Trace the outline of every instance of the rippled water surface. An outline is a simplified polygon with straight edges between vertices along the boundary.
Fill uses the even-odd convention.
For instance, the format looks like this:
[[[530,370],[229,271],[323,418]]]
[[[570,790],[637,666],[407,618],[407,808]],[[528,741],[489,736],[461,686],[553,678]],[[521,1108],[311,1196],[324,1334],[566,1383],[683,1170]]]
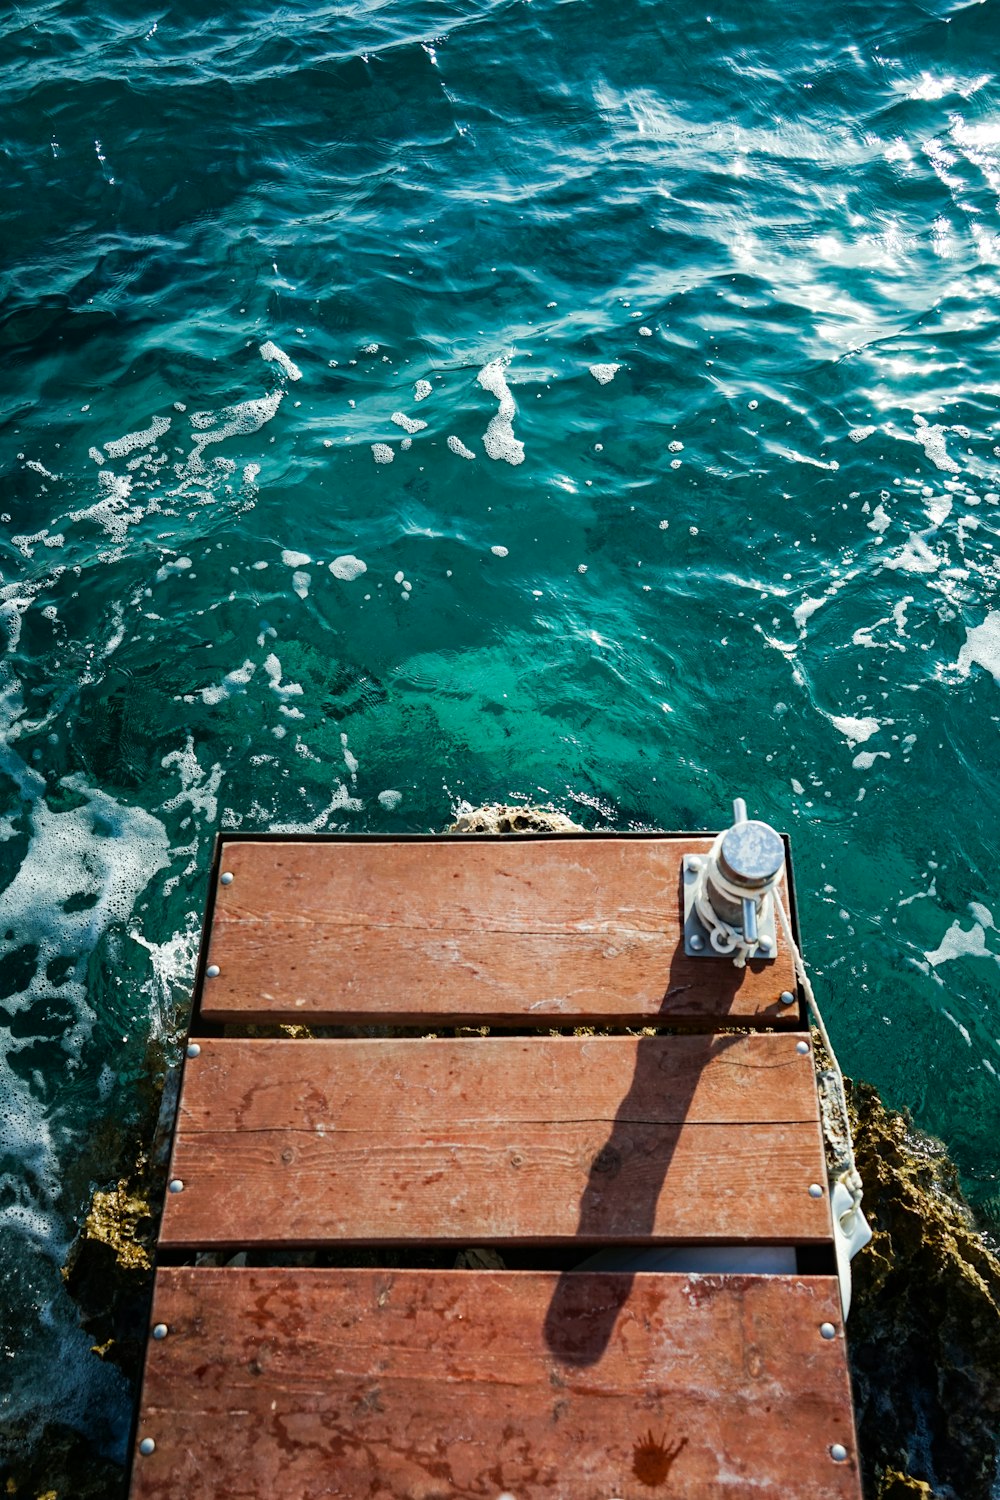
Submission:
[[[2,1053],[0,1199],[4,1411],[26,1430],[54,1412],[120,1455],[130,1414],[126,1386],[79,1330],[58,1270],[114,1131],[136,1109],[144,1049],[189,983],[214,829],[419,830],[442,827],[457,799],[543,798],[594,828],[721,826],[734,793],[792,835],[805,946],[844,1064],[946,1139],[984,1211],[1000,1215],[997,824],[1000,157],[998,4],[788,4],[558,3],[554,0],[142,7],[54,0],[9,8],[1,19],[0,625]]]

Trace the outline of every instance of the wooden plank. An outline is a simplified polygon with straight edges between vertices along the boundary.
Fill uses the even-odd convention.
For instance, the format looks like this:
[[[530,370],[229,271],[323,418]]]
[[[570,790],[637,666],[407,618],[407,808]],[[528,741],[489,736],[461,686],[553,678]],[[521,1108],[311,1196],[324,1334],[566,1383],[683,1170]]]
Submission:
[[[234,878],[217,888],[208,959],[221,973],[205,981],[199,1002],[207,1022],[287,1020],[322,1024],[379,1022],[459,1024],[475,1019],[498,1025],[721,1021],[778,1026],[798,1025],[797,1009],[780,1004],[781,992],[796,990],[791,959],[782,943],[775,962],[755,961],[740,971],[727,959],[686,958],[682,943],[681,854],[708,851],[712,839],[603,839],[560,837],[547,840],[337,841],[232,842],[223,845],[220,869]]]
[[[794,1034],[717,1035],[274,1041],[202,1038],[199,1055],[185,1065],[171,1170],[184,1189],[167,1194],[160,1241],[166,1247],[344,1243],[621,1241],[640,1245],[664,1241],[828,1243],[831,1231],[827,1199],[810,1197],[809,1184],[826,1182],[811,1054]]]
[[[154,1452],[134,1457],[130,1500],[231,1500],[235,1497],[375,1497],[379,1500],[604,1500],[669,1495],[671,1500],[862,1500],[836,1278],[824,1277],[502,1273],[166,1268],[158,1271],[151,1322],[166,1325],[167,1335],[149,1343],[136,1442],[152,1438]],[[824,1321],[837,1330],[829,1341],[819,1334]],[[848,1452],[841,1462],[830,1451],[838,1443]]]

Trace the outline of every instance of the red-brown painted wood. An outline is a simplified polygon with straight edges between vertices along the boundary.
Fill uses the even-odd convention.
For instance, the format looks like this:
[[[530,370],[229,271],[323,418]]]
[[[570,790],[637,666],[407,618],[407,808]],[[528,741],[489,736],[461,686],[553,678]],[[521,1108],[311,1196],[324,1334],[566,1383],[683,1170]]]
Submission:
[[[561,836],[543,840],[365,841],[232,842],[223,845],[220,869],[235,877],[216,891],[208,960],[221,974],[204,982],[199,1008],[205,1021],[456,1024],[478,1021],[504,1026],[686,1022],[795,1026],[799,1008],[782,1006],[779,995],[796,989],[791,959],[782,942],[775,962],[755,961],[740,971],[726,958],[685,958],[682,939],[681,858],[684,852],[706,852],[709,838],[602,839]]]
[[[812,1061],[795,1034],[715,1035],[272,1041],[202,1038],[200,1054],[185,1065],[171,1173],[184,1189],[167,1195],[161,1231],[162,1246],[429,1242],[695,1241],[797,1243],[830,1241],[828,1199],[810,1197],[809,1185],[826,1181]]]
[[[151,1322],[167,1326],[167,1336],[148,1345],[130,1500],[362,1500],[613,1500],[862,1500],[836,1278],[591,1274],[165,1268],[158,1271]],[[143,1438],[156,1443],[148,1457],[137,1450]],[[820,1337],[824,1321],[837,1329],[833,1340]],[[848,1457],[839,1463],[830,1452],[841,1443]]]

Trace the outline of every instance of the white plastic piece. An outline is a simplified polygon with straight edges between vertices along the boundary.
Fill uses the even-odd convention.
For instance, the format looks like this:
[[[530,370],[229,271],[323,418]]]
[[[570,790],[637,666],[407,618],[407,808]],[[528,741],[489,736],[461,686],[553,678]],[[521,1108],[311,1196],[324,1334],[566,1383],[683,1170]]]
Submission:
[[[852,1301],[852,1279],[849,1261],[872,1240],[872,1231],[860,1206],[860,1196],[854,1194],[841,1178],[832,1185],[831,1204],[834,1232],[834,1242],[843,1315],[847,1319]]]

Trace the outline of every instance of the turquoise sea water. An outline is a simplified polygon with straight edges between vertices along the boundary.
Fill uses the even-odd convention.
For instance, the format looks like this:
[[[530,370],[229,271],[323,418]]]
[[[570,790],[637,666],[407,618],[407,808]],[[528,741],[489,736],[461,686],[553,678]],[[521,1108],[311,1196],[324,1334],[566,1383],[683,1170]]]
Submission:
[[[1000,6],[985,4],[566,3],[544,0],[145,7],[39,0],[0,17],[0,348],[1,879],[0,1408],[20,1433],[56,1414],[120,1456],[129,1421],[129,1392],[79,1329],[58,1270],[102,1163],[100,1141],[136,1108],[144,1050],[190,982],[213,832],[219,827],[394,831],[441,828],[460,799],[548,799],[591,828],[721,827],[735,793],[792,836],[805,947],[843,1063],[948,1142],[972,1198],[997,1218],[1000,912],[996,807],[1000,662],[997,535],[1000,516]]]

